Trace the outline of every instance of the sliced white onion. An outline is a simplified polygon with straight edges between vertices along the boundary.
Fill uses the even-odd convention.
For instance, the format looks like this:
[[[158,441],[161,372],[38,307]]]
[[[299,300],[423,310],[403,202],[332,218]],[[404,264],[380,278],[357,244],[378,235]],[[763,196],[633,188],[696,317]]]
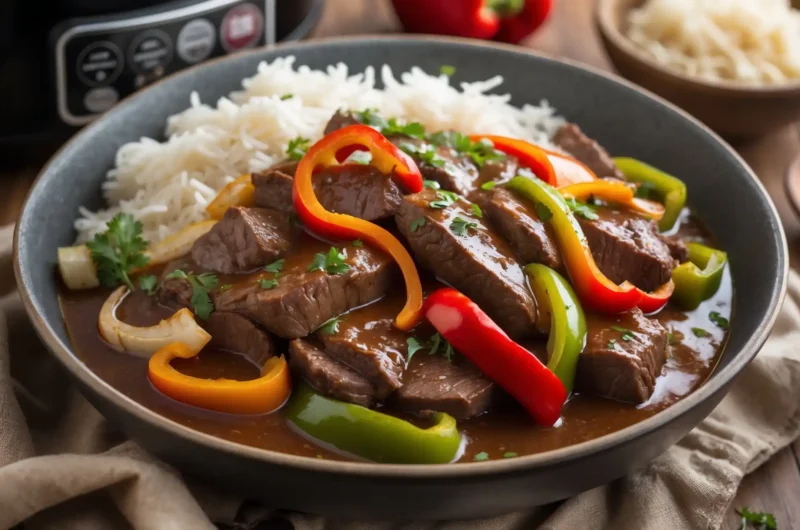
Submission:
[[[156,265],[168,262],[179,258],[189,253],[193,245],[198,239],[204,235],[216,224],[217,220],[206,220],[191,224],[177,232],[167,237],[161,241],[152,245],[146,250],[145,254],[149,258],[148,265]]]
[[[63,280],[68,288],[74,290],[95,288],[100,285],[95,265],[92,259],[91,252],[86,245],[80,245],[69,247],[58,247],[57,256],[59,269]]]
[[[117,349],[139,356],[148,358],[159,349],[173,342],[181,342],[187,345],[193,352],[197,353],[210,341],[211,337],[195,320],[194,315],[186,308],[182,308],[168,318],[163,320],[156,325],[148,327],[136,327],[118,320],[115,313],[116,308],[128,293],[127,287],[123,286],[115,290],[107,299],[101,309],[98,321],[98,325],[101,336],[110,344]]]

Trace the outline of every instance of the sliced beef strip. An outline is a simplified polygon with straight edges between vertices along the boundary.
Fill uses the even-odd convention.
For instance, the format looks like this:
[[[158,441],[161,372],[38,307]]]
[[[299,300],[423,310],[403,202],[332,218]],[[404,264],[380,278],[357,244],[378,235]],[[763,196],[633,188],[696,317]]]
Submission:
[[[406,196],[396,218],[398,228],[408,242],[417,260],[446,282],[464,293],[483,308],[498,325],[516,339],[536,334],[537,315],[535,301],[528,288],[523,271],[510,246],[473,216],[468,203],[462,199],[443,209],[430,208],[429,203],[440,199],[436,191],[427,189],[420,193]],[[456,235],[450,225],[458,217],[478,224],[477,229],[468,229],[464,235]],[[420,226],[419,219],[424,219],[424,224]]]
[[[610,177],[626,180],[624,175],[617,167],[613,160],[604,147],[594,140],[584,134],[578,125],[571,123],[566,123],[560,127],[553,138],[553,142],[559,147],[590,168],[599,178]]]
[[[563,263],[550,227],[541,221],[534,207],[520,200],[510,191],[500,188],[494,188],[489,193],[490,200],[485,203],[484,210],[489,220],[497,231],[501,235],[511,244],[520,260],[524,263],[541,263],[554,269],[562,269]]]
[[[480,208],[487,209],[488,204],[492,197],[492,193],[493,189],[485,190],[481,187],[488,182],[494,182],[499,185],[506,182],[518,174],[519,167],[517,157],[509,156],[503,159],[486,161],[480,169],[480,176],[476,183],[477,187],[467,196],[469,200],[479,205]]]
[[[248,208],[235,206],[228,209],[222,219],[206,234],[196,241],[192,249],[191,256],[196,263],[200,264],[207,270],[225,274],[231,274],[249,271],[278,259],[282,255],[291,247],[294,236],[294,229],[291,222],[285,215],[264,208]]]
[[[232,311],[248,316],[274,334],[286,338],[295,338],[307,336],[330,318],[379,299],[393,286],[396,274],[396,267],[389,256],[364,246],[359,248],[349,247],[346,261],[352,268],[341,274],[331,274],[321,271],[308,272],[307,268],[312,261],[315,253],[328,251],[329,245],[307,237],[298,246],[299,250],[287,256],[277,287],[264,290],[259,284],[258,278],[246,277],[232,284],[229,289],[214,293],[213,300],[217,311]]]
[[[579,359],[576,376],[575,389],[580,393],[595,395],[617,400],[639,404],[646,402],[651,396],[666,359],[666,352],[668,333],[657,321],[645,317],[639,309],[621,314],[608,316],[593,315],[588,320],[587,344]],[[613,329],[612,325],[629,330],[630,334]]]
[[[599,219],[591,220],[578,217],[596,262],[600,270],[615,283],[621,283],[627,280],[643,290],[652,291],[670,280],[673,269],[677,264],[666,242],[662,239],[654,222],[631,212],[602,207],[596,209]]]
[[[347,366],[337,361],[328,355],[315,345],[301,339],[296,339],[289,342],[289,364],[292,371],[296,372],[316,390],[325,395],[343,401],[367,407],[373,407],[376,401],[376,392],[375,387],[370,381]]]
[[[663,236],[662,234],[661,238],[667,245],[673,258],[679,263],[685,263],[688,259],[688,248],[678,235],[668,236]]]
[[[248,318],[235,313],[214,311],[204,326],[211,336],[210,346],[246,355],[255,365],[262,366],[270,358],[274,356],[276,352],[272,337],[260,326]]]
[[[407,334],[394,327],[394,317],[401,308],[393,304],[387,304],[381,301],[366,308],[344,315],[335,333],[317,333],[325,347],[326,353],[352,368],[375,384],[380,399],[386,398],[390,393],[402,386],[402,376],[405,369],[405,356],[407,349]]]
[[[488,410],[497,394],[497,386],[487,378],[471,362],[457,355],[452,363],[443,356],[438,354],[430,355],[426,352],[419,352],[413,358],[403,378],[403,385],[391,398],[398,408],[415,413],[431,410],[448,413],[457,419],[462,420],[477,416]]]
[[[284,213],[288,213],[293,211],[292,195],[293,189],[293,176],[279,169],[271,169],[265,171],[252,174],[252,182],[255,188],[254,199],[255,205],[262,208],[272,209]]]
[[[402,192],[391,176],[382,173],[372,166],[350,164],[324,169],[314,176],[314,190],[322,206],[330,211],[354,216],[370,221],[380,220],[394,215],[402,199]],[[293,177],[281,171],[272,169],[261,173],[253,174],[252,179],[255,189],[255,205],[265,208],[270,208],[284,212],[292,211],[292,197]]]

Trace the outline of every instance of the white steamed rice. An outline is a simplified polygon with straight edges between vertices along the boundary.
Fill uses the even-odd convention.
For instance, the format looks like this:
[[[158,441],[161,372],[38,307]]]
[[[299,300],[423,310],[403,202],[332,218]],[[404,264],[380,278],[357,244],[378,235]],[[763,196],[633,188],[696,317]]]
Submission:
[[[418,68],[402,74],[398,80],[387,65],[379,70],[384,89],[375,88],[377,71],[371,66],[361,73],[351,74],[344,64],[331,65],[324,71],[294,66],[295,57],[287,57],[259,64],[257,75],[242,81],[243,89],[219,100],[215,107],[202,103],[196,93],[191,96],[189,109],[167,119],[166,142],[146,138],[124,145],[117,152],[115,168],[109,171],[102,188],[110,208],[95,212],[82,208],[75,223],[79,244],[105,230],[107,222],[120,211],[132,214],[144,224],[144,238],[154,243],[190,223],[206,219],[205,208],[223,186],[241,174],[262,170],[283,159],[288,141],[299,136],[319,140],[328,120],[337,109],[361,110],[375,107],[381,116],[421,122],[428,130],[454,129],[466,133],[496,134],[522,138],[551,148],[549,139],[563,121],[546,102],[517,108],[509,104],[510,95],[494,95],[486,93],[502,84],[502,77],[462,84],[460,89],[451,86],[449,76],[430,76]],[[281,100],[283,94],[294,94],[292,98]]]

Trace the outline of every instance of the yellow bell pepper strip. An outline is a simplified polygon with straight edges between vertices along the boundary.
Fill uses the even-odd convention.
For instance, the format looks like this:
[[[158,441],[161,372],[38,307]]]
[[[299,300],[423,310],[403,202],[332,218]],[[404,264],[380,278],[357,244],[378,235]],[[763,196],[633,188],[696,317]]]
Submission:
[[[450,463],[458,456],[461,445],[461,437],[454,418],[444,413],[433,413],[433,426],[424,429],[398,418],[360,406],[332,399],[318,394],[306,383],[301,383],[295,390],[292,397],[283,412],[284,416],[302,431],[311,437],[331,445],[342,451],[376,462],[398,464],[439,464]]]
[[[540,203],[551,211],[552,216],[549,222],[553,228],[571,281],[583,304],[596,311],[606,313],[617,313],[629,310],[637,306],[647,313],[654,312],[665,305],[672,293],[671,281],[652,293],[645,293],[626,281],[619,286],[605,276],[597,266],[582,229],[562,195],[554,188],[539,180],[516,176],[507,184],[508,188],[534,203]]]
[[[255,187],[252,183],[252,178],[250,174],[246,174],[239,177],[235,180],[227,184],[217,195],[212,202],[207,205],[206,211],[211,219],[220,220],[224,215],[227,209],[233,206],[252,206],[254,202]]]
[[[629,181],[649,185],[664,204],[665,212],[659,223],[659,229],[665,232],[673,227],[686,203],[687,197],[686,185],[679,179],[633,158],[620,157],[613,160]]]
[[[545,426],[552,426],[559,418],[568,394],[564,385],[554,373],[541,363],[536,356],[514,341],[476,304],[466,296],[453,288],[441,288],[426,298],[423,310],[426,318],[440,334],[459,352],[475,364],[483,373],[516,399],[536,422]]]
[[[341,163],[337,155],[351,150],[354,145],[368,150],[372,154],[371,165],[386,174],[391,174],[407,192],[416,193],[423,189],[423,180],[418,168],[411,158],[396,147],[377,131],[368,126],[359,124],[342,128],[327,135],[312,146],[301,160],[296,171],[293,187],[293,201],[295,210],[307,229],[323,238],[352,240],[359,239],[388,253],[397,263],[403,275],[406,287],[407,302],[394,321],[399,329],[408,330],[414,327],[420,319],[423,296],[421,281],[414,261],[402,243],[389,232],[378,225],[353,216],[327,211],[321,204],[315,194],[311,179],[316,168],[333,166]]]
[[[576,294],[566,279],[553,269],[541,264],[529,264],[524,268],[535,296],[540,317],[549,320],[550,330],[547,346],[548,356],[547,367],[555,373],[564,385],[568,393],[572,391],[579,357],[585,345],[587,330],[585,315]]]
[[[698,243],[688,243],[688,261],[680,265],[673,270],[672,278],[675,284],[675,290],[673,298],[676,303],[685,309],[690,310],[696,309],[702,301],[709,299],[716,293],[720,286],[727,261],[727,254],[723,251],[711,248]]]
[[[628,208],[639,213],[646,215],[656,221],[660,220],[664,214],[665,208],[659,203],[635,197],[634,190],[622,182],[598,179],[594,181],[578,183],[558,188],[559,192],[564,196],[573,198],[580,201],[586,201],[591,196],[609,203],[614,203]]]
[[[160,391],[171,398],[186,404],[213,411],[235,414],[263,414],[271,412],[281,407],[289,397],[291,392],[291,379],[287,363],[283,356],[273,357],[266,362],[262,370],[262,376],[254,380],[240,381],[225,379],[210,380],[192,377],[179,372],[169,364],[173,359],[180,358],[186,359],[194,357],[197,353],[181,342],[174,342],[163,347],[150,358],[148,365],[148,376],[153,385]]]
[[[524,140],[494,135],[471,135],[470,138],[473,142],[487,141],[492,143],[493,147],[498,151],[517,158],[520,166],[529,168],[538,178],[552,185],[555,185],[556,179],[556,174],[546,152],[541,148]]]

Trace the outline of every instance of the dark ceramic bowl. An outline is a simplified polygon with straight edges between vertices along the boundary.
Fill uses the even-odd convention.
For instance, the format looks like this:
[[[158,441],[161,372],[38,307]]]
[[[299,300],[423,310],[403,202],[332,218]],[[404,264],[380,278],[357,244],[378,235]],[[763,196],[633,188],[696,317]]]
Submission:
[[[531,53],[521,48],[461,40],[385,37],[329,40],[287,45],[228,58],[179,74],[136,95],[81,132],[55,156],[43,170],[31,192],[17,228],[15,268],[22,297],[39,334],[97,409],[145,447],[189,474],[207,477],[215,484],[267,502],[271,506],[342,516],[401,518],[460,518],[490,515],[559,500],[615,479],[649,462],[692,429],[721,401],[734,377],[755,357],[772,327],[785,290],[787,267],[785,236],[772,202],[750,169],[727,145],[693,118],[660,99],[610,75]],[[197,90],[204,101],[211,101],[239,87],[240,79],[253,74],[259,61],[293,53],[300,63],[319,68],[341,60],[357,70],[388,62],[398,73],[416,65],[435,73],[443,63],[456,66],[455,81],[484,79],[499,73],[506,77],[502,90],[512,94],[515,106],[544,98],[608,147],[612,153],[640,158],[684,178],[692,205],[728,251],[735,285],[735,313],[728,346],[714,375],[700,389],[658,415],[605,437],[553,451],[509,460],[451,465],[407,466],[319,460],[256,449],[209,436],[161,417],[126,397],[88,370],[71,348],[60,314],[55,277],[56,248],[71,244],[75,235],[72,226],[79,205],[101,207],[100,184],[120,145],[144,136],[162,137],[166,117],[186,108],[192,90]]]

